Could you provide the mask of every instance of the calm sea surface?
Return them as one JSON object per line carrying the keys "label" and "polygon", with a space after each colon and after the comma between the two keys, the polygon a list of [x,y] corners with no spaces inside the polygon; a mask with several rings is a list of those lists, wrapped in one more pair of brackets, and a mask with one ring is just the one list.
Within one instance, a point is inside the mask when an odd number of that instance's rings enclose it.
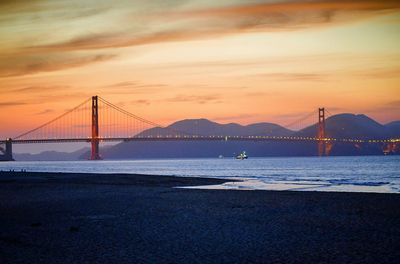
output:
{"label": "calm sea surface", "polygon": [[263,158],[250,158],[246,160],[237,160],[232,158],[216,159],[169,159],[133,160],[54,162],[0,162],[0,170],[25,170],[35,172],[74,172],[107,173],[135,173],[157,175],[164,175],[187,176],[238,179],[243,181],[208,187],[202,186],[201,188],[284,190],[309,191],[343,191],[400,193],[400,156],[365,156],[363,157],[323,157]]}

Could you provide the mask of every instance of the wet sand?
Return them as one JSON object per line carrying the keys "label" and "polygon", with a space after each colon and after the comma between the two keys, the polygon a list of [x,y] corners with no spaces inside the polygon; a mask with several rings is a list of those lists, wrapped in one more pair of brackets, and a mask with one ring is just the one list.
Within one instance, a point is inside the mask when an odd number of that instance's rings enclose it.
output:
{"label": "wet sand", "polygon": [[172,187],[194,185],[221,184],[227,180],[115,174],[107,175],[95,174],[20,173],[0,172],[0,263],[396,263],[400,258],[400,194],[296,192],[278,191],[246,191],[181,189]]}

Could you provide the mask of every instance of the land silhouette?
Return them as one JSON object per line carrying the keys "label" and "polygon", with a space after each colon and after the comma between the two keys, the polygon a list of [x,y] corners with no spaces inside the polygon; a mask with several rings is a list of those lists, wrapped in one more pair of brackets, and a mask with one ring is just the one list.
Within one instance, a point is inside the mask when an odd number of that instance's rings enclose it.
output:
{"label": "land silhouette", "polygon": [[[104,159],[154,158],[194,158],[217,157],[221,155],[225,157],[231,157],[245,149],[253,157],[284,156],[314,156],[318,155],[315,142],[266,142],[200,141],[182,141],[144,142],[131,141],[133,142],[122,142],[113,146],[104,147],[100,150]],[[151,134],[157,134],[164,137],[169,134],[172,129],[190,134],[205,135],[221,135],[242,136],[246,135],[259,136],[292,136],[315,137],[317,128],[314,124],[298,131],[290,130],[277,124],[264,122],[246,125],[242,125],[234,123],[222,124],[205,119],[186,119],[175,122],[164,128],[152,128],[141,133],[142,135]],[[326,119],[326,125],[327,137],[336,138],[379,139],[400,137],[400,121],[395,121],[384,125],[363,114],[358,115],[345,113],[332,116]],[[330,147],[330,155],[383,155],[385,146],[378,144],[360,144],[336,143]],[[71,153],[52,151],[47,151],[37,154],[14,154],[16,160],[83,160],[88,158],[90,150],[86,147]],[[400,154],[400,149],[395,149],[391,154]]]}

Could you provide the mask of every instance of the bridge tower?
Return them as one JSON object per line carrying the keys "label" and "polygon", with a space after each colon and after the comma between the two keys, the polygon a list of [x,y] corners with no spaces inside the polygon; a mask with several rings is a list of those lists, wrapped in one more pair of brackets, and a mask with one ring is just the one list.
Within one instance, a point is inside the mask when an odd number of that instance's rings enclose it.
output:
{"label": "bridge tower", "polygon": [[99,135],[98,110],[98,96],[93,96],[92,99],[92,118],[91,139],[91,160],[99,160],[101,159],[99,153]]}
{"label": "bridge tower", "polygon": [[10,138],[9,137],[6,141],[5,148],[6,152],[5,150],[5,156],[6,160],[11,161],[15,160],[13,159],[12,150],[12,139]]}
{"label": "bridge tower", "polygon": [[317,138],[319,139],[317,143],[318,143],[318,155],[321,156],[325,156],[326,154],[326,143],[323,139],[327,138],[326,137],[325,115],[325,108],[319,108],[318,111],[318,119],[317,134]]}
{"label": "bridge tower", "polygon": [[5,149],[2,149],[2,151],[4,154],[5,155],[0,155],[0,161],[14,161],[12,153],[12,140],[11,138],[7,138],[5,142]]}

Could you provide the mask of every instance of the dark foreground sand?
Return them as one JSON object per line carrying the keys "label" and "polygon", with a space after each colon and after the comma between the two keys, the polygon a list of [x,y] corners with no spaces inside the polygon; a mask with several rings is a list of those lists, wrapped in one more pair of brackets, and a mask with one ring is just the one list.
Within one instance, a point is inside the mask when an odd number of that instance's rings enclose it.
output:
{"label": "dark foreground sand", "polygon": [[400,263],[400,194],[334,193],[212,190],[193,190],[170,188],[174,186],[220,184],[222,180],[134,175],[97,175],[75,174],[13,173],[1,172],[0,177],[0,263]]}

